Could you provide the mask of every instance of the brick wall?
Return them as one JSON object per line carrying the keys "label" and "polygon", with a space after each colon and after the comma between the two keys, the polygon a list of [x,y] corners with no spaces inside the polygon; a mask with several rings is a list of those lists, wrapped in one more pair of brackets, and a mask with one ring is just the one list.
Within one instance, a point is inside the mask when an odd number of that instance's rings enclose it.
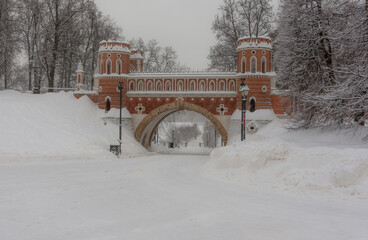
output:
{"label": "brick wall", "polygon": [[272,102],[272,106],[274,113],[278,115],[282,115],[286,112],[289,116],[290,114],[290,110],[291,102],[289,97],[288,96],[278,95],[272,95],[271,98]]}
{"label": "brick wall", "polygon": [[[90,101],[92,101],[97,104],[98,102],[98,95],[94,94],[87,94],[88,97],[92,100]],[[74,94],[74,96],[78,99],[82,98],[81,97],[86,95],[86,94]]]}

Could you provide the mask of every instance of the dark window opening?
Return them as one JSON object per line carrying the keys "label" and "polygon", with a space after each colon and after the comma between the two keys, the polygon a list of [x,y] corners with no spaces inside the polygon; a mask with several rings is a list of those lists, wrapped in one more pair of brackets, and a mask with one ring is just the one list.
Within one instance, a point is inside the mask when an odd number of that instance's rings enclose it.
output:
{"label": "dark window opening", "polygon": [[121,64],[119,60],[117,63],[117,72],[120,76],[121,72]]}
{"label": "dark window opening", "polygon": [[254,112],[256,109],[256,103],[254,99],[253,98],[250,102],[250,112]]}
{"label": "dark window opening", "polygon": [[256,73],[257,71],[257,65],[256,67],[257,63],[256,57],[252,57],[251,60],[251,71],[252,73]]}
{"label": "dark window opening", "polygon": [[105,111],[108,112],[111,110],[111,103],[110,99],[107,99],[106,104]]}
{"label": "dark window opening", "polygon": [[264,59],[262,61],[262,73],[265,73],[266,71],[266,63]]}
{"label": "dark window opening", "polygon": [[111,61],[108,61],[107,66],[107,74],[111,74]]}

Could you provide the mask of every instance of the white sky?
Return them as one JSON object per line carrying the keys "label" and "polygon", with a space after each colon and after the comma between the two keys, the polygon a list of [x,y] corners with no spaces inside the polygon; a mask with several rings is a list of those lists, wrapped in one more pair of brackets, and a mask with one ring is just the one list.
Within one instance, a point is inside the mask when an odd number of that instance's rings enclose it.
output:
{"label": "white sky", "polygon": [[[201,70],[207,68],[209,61],[207,58],[210,46],[214,45],[215,41],[215,36],[211,29],[212,23],[220,5],[222,4],[223,0],[94,0],[101,11],[111,16],[123,30],[123,33],[127,40],[142,37],[146,43],[151,39],[156,39],[161,47],[172,46],[177,52],[179,61],[195,70]],[[280,0],[272,0],[276,3]]]}

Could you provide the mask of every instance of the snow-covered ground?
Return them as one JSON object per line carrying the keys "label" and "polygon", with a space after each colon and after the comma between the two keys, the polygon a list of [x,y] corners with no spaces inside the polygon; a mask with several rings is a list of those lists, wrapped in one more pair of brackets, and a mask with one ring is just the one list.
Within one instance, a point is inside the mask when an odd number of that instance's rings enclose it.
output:
{"label": "snow-covered ground", "polygon": [[344,197],[363,198],[368,202],[368,142],[361,139],[368,134],[367,128],[359,128],[355,134],[345,132],[315,130],[289,131],[284,127],[281,120],[275,119],[273,122],[263,128],[257,133],[248,137],[246,141],[233,144],[225,148],[217,149],[211,153],[211,159],[204,169],[207,174],[228,181],[238,182],[251,187],[284,190],[300,193],[330,195]]}
{"label": "snow-covered ground", "polygon": [[[96,105],[91,102],[88,97],[83,97],[78,100],[70,93],[44,94],[39,95],[25,94],[13,91],[0,91],[0,161],[10,160],[8,161],[46,158],[50,159],[81,158],[89,158],[104,157],[102,158],[115,157],[109,151],[109,144],[118,144],[118,129],[116,125],[110,124],[105,125],[100,116],[101,114]],[[123,150],[126,155],[142,154],[147,151],[133,139],[132,133],[123,129]]]}
{"label": "snow-covered ground", "polygon": [[155,155],[145,157],[120,159],[80,160],[65,160],[22,163],[14,163],[0,164],[0,233],[1,239],[12,240],[91,240],[116,240],[120,239],[135,240],[158,239],[156,240],[189,239],[246,239],[269,240],[288,239],[309,240],[313,239],[350,240],[366,240],[368,235],[368,201],[353,199],[348,201],[323,198],[314,198],[250,188],[240,184],[221,181],[201,174],[203,168],[209,160],[209,156],[163,155]]}
{"label": "snow-covered ground", "polygon": [[129,131],[124,130],[123,157],[119,159],[109,152],[109,145],[116,142],[118,130],[115,125],[102,123],[100,111],[86,98],[77,100],[69,93],[35,95],[6,91],[0,93],[0,239],[13,240],[62,240],[169,239],[281,239],[368,240],[368,143],[361,140],[367,130],[362,128],[360,133],[354,136],[314,130],[289,132],[283,128],[280,121],[276,120],[248,138],[246,142],[233,144],[225,148],[220,148],[207,155],[147,155],[147,151],[136,142]]}

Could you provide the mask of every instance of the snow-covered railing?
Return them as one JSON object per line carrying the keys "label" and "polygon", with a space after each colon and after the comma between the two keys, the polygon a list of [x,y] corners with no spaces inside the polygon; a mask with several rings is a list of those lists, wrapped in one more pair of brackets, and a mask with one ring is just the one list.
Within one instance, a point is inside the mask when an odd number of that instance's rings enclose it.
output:
{"label": "snow-covered railing", "polygon": [[137,71],[131,71],[131,74],[136,74],[149,75],[153,74],[168,75],[175,75],[192,74],[202,74],[204,75],[209,74],[214,75],[212,74],[221,75],[233,75],[237,73],[235,71],[231,72],[216,71],[206,70],[189,70],[187,71],[173,71],[169,72],[151,71],[145,71],[141,72]]}
{"label": "snow-covered railing", "polygon": [[[65,92],[75,91],[75,88],[46,88],[45,90],[49,92],[51,90],[54,92],[67,91]],[[43,88],[42,90],[44,90]]]}
{"label": "snow-covered railing", "polygon": [[163,91],[165,90],[149,91],[142,91],[128,90],[128,93],[141,94],[153,94],[158,93],[162,94],[165,93],[186,94],[197,94],[201,95],[206,94],[220,94],[218,95],[225,94],[233,94],[238,92],[236,91],[229,90],[227,91],[213,91],[215,90],[207,91],[199,91],[195,90],[181,91],[177,91],[173,90],[169,91],[170,90]]}

